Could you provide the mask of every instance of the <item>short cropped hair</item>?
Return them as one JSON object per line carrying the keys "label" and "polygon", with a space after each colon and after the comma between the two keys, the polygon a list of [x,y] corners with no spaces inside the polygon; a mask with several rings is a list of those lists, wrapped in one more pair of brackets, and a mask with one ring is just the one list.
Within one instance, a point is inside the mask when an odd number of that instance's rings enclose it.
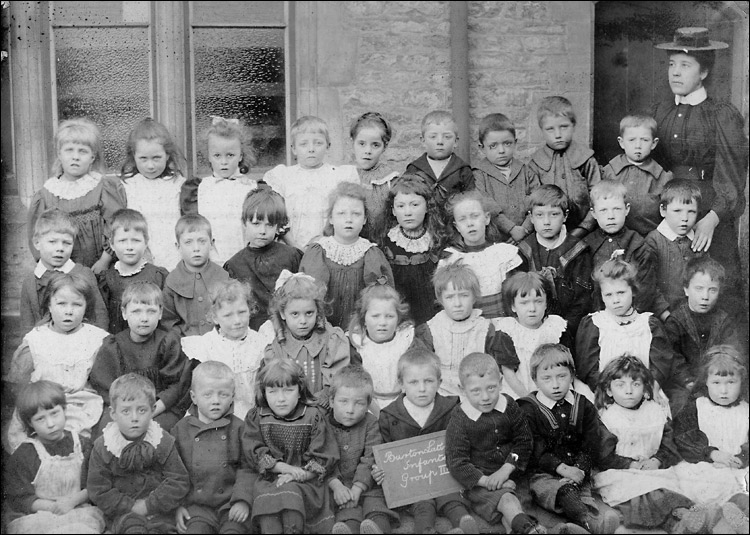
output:
{"label": "short cropped hair", "polygon": [[68,235],[74,238],[77,236],[79,228],[75,219],[66,212],[57,208],[51,208],[43,212],[35,222],[33,238],[36,240],[49,233],[54,232]]}
{"label": "short cropped hair", "polygon": [[290,136],[292,140],[292,144],[296,142],[296,136],[303,133],[322,134],[325,138],[328,145],[330,145],[330,137],[327,123],[323,120],[314,116],[302,116],[293,123],[290,130]]}
{"label": "short cropped hair", "polygon": [[195,388],[195,386],[198,380],[208,378],[231,381],[234,385],[235,374],[229,366],[219,361],[206,361],[199,364],[193,369],[192,376],[191,389]]}
{"label": "short cropped hair", "polygon": [[516,139],[516,130],[514,125],[506,115],[499,113],[492,113],[485,116],[480,122],[478,129],[478,142],[483,145],[486,137],[491,132],[503,132],[503,131],[511,133],[514,139]]}
{"label": "short cropped hair", "polygon": [[678,202],[684,204],[689,204],[694,200],[700,209],[702,198],[702,193],[698,185],[693,180],[680,179],[676,179],[670,181],[665,185],[660,197],[660,207],[665,208],[673,202]]}
{"label": "short cropped hair", "polygon": [[41,410],[50,410],[60,405],[64,411],[66,404],[66,399],[64,389],[60,384],[46,380],[41,380],[29,383],[22,388],[16,400],[16,407],[20,421],[27,435],[31,436],[35,432],[31,423],[32,418]]}
{"label": "short cropped hair", "polygon": [[504,280],[501,287],[501,294],[503,307],[507,316],[513,316],[516,314],[511,310],[517,296],[526,297],[532,293],[547,298],[550,293],[550,289],[546,280],[537,272],[516,272]]}
{"label": "short cropped hair", "polygon": [[623,136],[626,128],[644,127],[650,129],[653,138],[657,138],[657,121],[652,117],[647,115],[637,114],[633,114],[625,116],[621,119],[619,127],[619,135]]}
{"label": "short cropped hair", "polygon": [[[95,123],[88,119],[83,117],[65,120],[60,123],[54,136],[55,150],[57,155],[65,143],[75,143],[87,146],[91,149],[94,159],[90,168],[93,171],[100,173],[104,172],[105,168],[104,153],[102,147],[102,138],[101,131]],[[62,165],[58,155],[53,164],[52,171],[54,176],[60,176],[63,172]]]}
{"label": "short cropped hair", "polygon": [[110,406],[115,409],[118,401],[126,402],[135,400],[142,396],[145,397],[148,403],[153,406],[156,402],[156,393],[154,385],[151,380],[144,376],[136,373],[128,373],[117,378],[111,385],[109,390]]}
{"label": "short cropped hair", "polygon": [[570,203],[569,198],[562,189],[555,185],[551,184],[544,184],[534,190],[528,198],[528,208],[530,212],[535,207],[541,207],[545,206],[558,207],[562,209],[564,213],[568,213]]}
{"label": "short cropped hair", "polygon": [[212,230],[210,220],[199,214],[186,214],[179,218],[175,227],[175,234],[178,245],[182,235],[187,232],[192,232],[207,231],[209,238],[213,239],[212,236]]}
{"label": "short cropped hair", "polygon": [[413,348],[406,351],[399,359],[397,366],[397,379],[399,383],[403,383],[403,377],[405,369],[410,366],[428,366],[434,371],[438,379],[441,380],[441,362],[438,356],[433,352],[424,348]]}
{"label": "short cropped hair", "polygon": [[547,343],[538,346],[531,356],[529,366],[532,380],[536,381],[537,373],[539,369],[543,370],[558,366],[566,367],[571,371],[571,376],[575,376],[575,364],[570,349],[563,345],[558,343]]}
{"label": "short cropped hair", "polygon": [[474,296],[475,300],[481,296],[481,290],[479,280],[473,269],[468,265],[459,260],[459,261],[439,267],[435,272],[433,276],[433,285],[438,302],[450,282],[456,290],[470,290]]}
{"label": "short cropped hair", "polygon": [[155,284],[148,281],[135,281],[126,286],[121,299],[121,308],[124,310],[127,306],[131,302],[157,306],[162,308],[163,304],[163,291]]}
{"label": "short cropped hair", "polygon": [[576,115],[571,102],[567,98],[560,96],[551,96],[543,98],[537,110],[537,115],[538,123],[541,129],[543,119],[551,116],[554,117],[565,117],[569,119],[573,125],[576,125]]}
{"label": "short cropped hair", "polygon": [[270,225],[275,225],[280,229],[289,223],[289,221],[284,198],[269,187],[262,185],[257,188],[250,191],[246,196],[243,203],[242,212],[242,222],[246,224],[256,219],[260,221],[266,220]]}
{"label": "short cropped hair", "polygon": [[113,214],[110,226],[110,239],[113,239],[117,229],[122,229],[126,231],[131,230],[141,233],[147,242],[149,239],[148,224],[142,213],[136,210],[126,208],[118,210]]}
{"label": "short cropped hair", "polygon": [[591,188],[589,195],[590,197],[591,207],[594,208],[597,200],[604,200],[612,198],[619,198],[626,204],[628,203],[627,192],[627,187],[621,182],[614,180],[605,179],[600,181]]}
{"label": "short cropped hair", "polygon": [[706,256],[689,259],[687,263],[683,280],[683,287],[687,288],[695,274],[702,273],[708,275],[713,281],[718,282],[720,289],[723,285],[726,277],[726,271],[723,265],[715,259]]}
{"label": "short cropped hair", "polygon": [[329,389],[329,395],[330,399],[334,399],[338,390],[343,387],[349,387],[354,388],[366,394],[368,405],[372,400],[374,389],[373,381],[371,375],[360,365],[350,364],[340,369],[333,375]]}
{"label": "short cropped hair", "polygon": [[450,112],[442,110],[435,110],[426,114],[421,123],[421,132],[423,136],[427,126],[430,125],[453,124],[454,132],[457,136],[458,134],[455,120]]}
{"label": "short cropped hair", "polygon": [[495,359],[491,356],[487,354],[479,352],[473,352],[464,357],[460,363],[458,373],[461,384],[463,385],[465,380],[471,376],[483,377],[491,373],[496,373],[498,377],[502,377],[499,367]]}

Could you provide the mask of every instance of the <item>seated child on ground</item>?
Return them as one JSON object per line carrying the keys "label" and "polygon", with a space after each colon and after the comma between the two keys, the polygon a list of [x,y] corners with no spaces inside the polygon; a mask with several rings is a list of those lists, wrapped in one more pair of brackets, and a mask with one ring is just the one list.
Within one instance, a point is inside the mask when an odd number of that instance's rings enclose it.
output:
{"label": "seated child on ground", "polygon": [[109,390],[111,420],[95,443],[90,459],[87,486],[90,500],[103,511],[107,519],[108,531],[112,533],[136,533],[173,532],[175,528],[174,512],[188,493],[190,484],[189,475],[178,453],[174,438],[152,418],[156,401],[156,392],[153,383],[147,378],[134,372],[116,378]]}
{"label": "seated child on ground", "polygon": [[99,509],[90,505],[85,484],[92,445],[89,440],[65,429],[66,398],[63,388],[59,384],[41,379],[24,387],[17,398],[16,405],[20,419],[28,436],[13,454],[4,468],[4,494],[9,501],[7,533],[102,533],[105,527],[104,516]]}
{"label": "seated child on ground", "polygon": [[[398,380],[403,393],[396,400],[381,410],[379,417],[379,426],[384,443],[396,441],[446,430],[452,412],[459,404],[459,398],[455,396],[442,396],[438,391],[441,381],[441,363],[437,355],[423,348],[416,348],[408,351],[399,359],[398,370]],[[465,533],[478,533],[476,522],[468,511],[469,504],[456,492],[447,495],[414,503],[407,508],[414,517],[414,533],[436,533],[434,526],[437,514],[447,517],[455,528],[460,528]],[[385,477],[383,469],[373,464],[373,478],[381,485]]]}
{"label": "seated child on ground", "polygon": [[240,470],[246,463],[242,448],[241,439],[245,423],[232,413],[235,383],[235,375],[227,365],[216,361],[208,361],[200,364],[193,370],[190,394],[193,403],[186,416],[175,425],[172,432],[177,450],[190,476],[190,492],[177,510],[175,520],[179,532],[200,534],[211,533],[247,533],[251,530],[249,520],[251,497],[251,479],[242,480],[241,474],[247,474],[247,470]]}
{"label": "seated child on ground", "polygon": [[387,508],[382,488],[374,482],[371,472],[374,461],[372,447],[382,443],[377,417],[367,411],[373,397],[373,383],[370,375],[362,366],[350,365],[339,370],[333,377],[330,392],[330,408],[328,414],[328,423],[336,439],[339,450],[340,459],[328,483],[335,504],[336,520],[332,533],[391,533],[391,520],[398,522],[399,518],[396,513]]}

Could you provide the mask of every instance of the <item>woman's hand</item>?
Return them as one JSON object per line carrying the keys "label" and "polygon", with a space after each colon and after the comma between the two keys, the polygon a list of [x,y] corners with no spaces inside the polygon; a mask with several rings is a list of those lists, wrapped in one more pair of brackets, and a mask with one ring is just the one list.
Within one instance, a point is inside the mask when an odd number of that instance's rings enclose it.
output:
{"label": "woman's hand", "polygon": [[695,233],[692,244],[692,250],[696,252],[707,252],[711,246],[713,234],[716,227],[719,223],[719,219],[715,212],[710,211],[694,226],[694,231]]}

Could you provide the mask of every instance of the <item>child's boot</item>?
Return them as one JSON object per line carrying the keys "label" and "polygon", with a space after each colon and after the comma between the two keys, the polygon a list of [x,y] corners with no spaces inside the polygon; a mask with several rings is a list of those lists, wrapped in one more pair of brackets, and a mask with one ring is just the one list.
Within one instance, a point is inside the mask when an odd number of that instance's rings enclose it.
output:
{"label": "child's boot", "polygon": [[467,515],[462,516],[459,523],[459,528],[466,534],[479,534],[479,529],[477,523],[473,516],[469,514],[465,514]]}
{"label": "child's boot", "polygon": [[[360,534],[367,535],[373,535],[382,534],[383,532],[373,520],[369,519],[364,519],[360,525]],[[335,531],[332,533],[336,533]]]}
{"label": "child's boot", "polygon": [[334,535],[347,535],[352,534],[351,529],[343,522],[337,522],[333,525],[331,533]]}
{"label": "child's boot", "polygon": [[572,523],[559,523],[549,529],[548,533],[553,534],[578,535],[585,535],[591,533],[579,525]]}

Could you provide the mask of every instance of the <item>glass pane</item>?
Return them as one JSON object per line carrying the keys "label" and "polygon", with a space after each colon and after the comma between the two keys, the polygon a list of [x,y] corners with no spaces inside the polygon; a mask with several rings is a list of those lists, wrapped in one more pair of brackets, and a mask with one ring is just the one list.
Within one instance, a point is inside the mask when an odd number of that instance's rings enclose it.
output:
{"label": "glass pane", "polygon": [[130,130],[137,121],[151,115],[149,37],[147,28],[55,28],[55,39],[58,120],[84,116],[95,122],[102,130],[104,151],[108,170],[119,170],[125,156],[125,144]]}
{"label": "glass pane", "polygon": [[73,24],[80,26],[87,26],[116,25],[125,23],[148,24],[150,7],[148,1],[78,1],[74,2],[52,2],[52,24],[66,25]]}
{"label": "glass pane", "polygon": [[225,23],[235,25],[239,22],[244,24],[258,26],[266,24],[285,24],[284,9],[284,2],[280,1],[225,1],[221,2],[209,1],[191,1],[193,12],[193,24],[197,25]]}
{"label": "glass pane", "polygon": [[284,45],[284,29],[228,28],[197,29],[193,30],[196,149],[197,168],[200,175],[210,174],[210,169],[201,135],[210,124],[210,115],[241,119],[251,129],[253,136],[253,146],[257,160],[256,171],[285,162],[285,114]]}

